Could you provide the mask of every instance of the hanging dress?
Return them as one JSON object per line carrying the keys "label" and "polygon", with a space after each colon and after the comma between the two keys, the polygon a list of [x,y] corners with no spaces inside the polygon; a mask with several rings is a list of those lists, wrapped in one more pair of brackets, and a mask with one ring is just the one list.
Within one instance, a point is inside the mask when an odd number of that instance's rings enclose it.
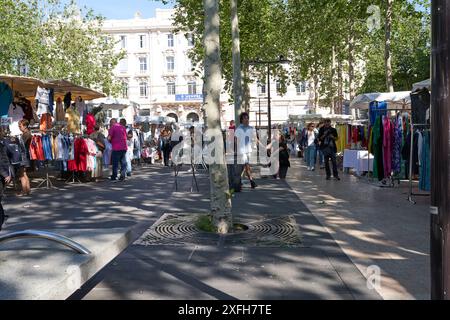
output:
{"label": "hanging dress", "polygon": [[372,149],[374,157],[373,170],[373,176],[380,181],[384,179],[383,153],[383,135],[382,116],[378,116],[375,121],[375,123],[372,129]]}

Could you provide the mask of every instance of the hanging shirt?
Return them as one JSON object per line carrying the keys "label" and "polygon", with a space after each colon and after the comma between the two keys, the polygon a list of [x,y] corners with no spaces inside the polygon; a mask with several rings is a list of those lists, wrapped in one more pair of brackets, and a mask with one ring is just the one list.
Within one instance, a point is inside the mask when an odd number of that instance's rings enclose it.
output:
{"label": "hanging shirt", "polygon": [[92,134],[95,130],[94,128],[96,124],[96,121],[94,115],[90,113],[89,112],[86,116],[86,120],[87,133],[88,135]]}
{"label": "hanging shirt", "polygon": [[57,102],[56,104],[56,108],[54,113],[55,121],[60,122],[65,121],[65,114],[62,102]]}
{"label": "hanging shirt", "polygon": [[37,114],[39,116],[46,113],[49,113],[50,94],[49,90],[47,90],[43,88],[38,87],[36,93],[35,99],[38,107]]}
{"label": "hanging shirt", "polygon": [[51,114],[47,113],[41,115],[40,126],[40,130],[43,131],[49,130],[51,129],[53,124],[52,122],[52,118]]}
{"label": "hanging shirt", "polygon": [[21,132],[19,128],[19,122],[23,119],[25,114],[24,114],[23,110],[20,106],[12,104],[11,103],[8,113],[8,118],[12,118],[12,122],[10,126],[10,131],[12,136],[17,136],[21,135]]}

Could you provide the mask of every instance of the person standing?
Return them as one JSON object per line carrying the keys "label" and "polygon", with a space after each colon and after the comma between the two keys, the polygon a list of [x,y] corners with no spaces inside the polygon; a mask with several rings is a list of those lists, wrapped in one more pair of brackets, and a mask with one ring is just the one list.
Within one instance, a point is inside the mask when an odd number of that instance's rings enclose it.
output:
{"label": "person standing", "polygon": [[290,157],[288,147],[284,135],[280,135],[279,156],[279,178],[283,180],[286,179],[288,168],[290,167],[290,163],[289,159]]}
{"label": "person standing", "polygon": [[306,149],[306,153],[305,155],[307,159],[307,167],[309,171],[315,171],[315,166],[317,157],[317,153],[316,148],[318,141],[318,132],[313,123],[310,123],[307,129],[305,142],[307,143],[305,145]]}
{"label": "person standing", "polygon": [[233,120],[230,121],[229,130],[233,130],[233,132],[236,128],[235,121]]}
{"label": "person standing", "polygon": [[255,189],[257,186],[253,178],[251,169],[250,164],[253,148],[256,144],[256,132],[253,127],[249,125],[249,114],[244,112],[240,116],[240,124],[236,131],[235,135],[237,139],[237,152],[239,163],[244,165],[244,171],[246,175],[250,181],[252,189]]}
{"label": "person standing", "polygon": [[103,158],[104,152],[106,148],[105,141],[105,136],[101,133],[100,128],[100,127],[97,123],[94,127],[94,132],[90,134],[89,138],[93,140],[96,144],[98,151],[97,155],[96,156],[97,159],[95,172],[93,174],[93,178],[98,179],[103,177]]}
{"label": "person standing", "polygon": [[127,167],[126,157],[127,149],[127,133],[124,125],[118,124],[116,119],[112,119],[110,122],[110,126],[108,139],[112,145],[112,173],[111,180],[116,182],[118,172],[119,162],[121,166],[121,173],[119,181],[124,181],[125,179]]}
{"label": "person standing", "polygon": [[22,196],[31,194],[31,187],[29,178],[27,175],[27,171],[31,166],[30,154],[29,151],[31,143],[32,137],[31,133],[29,129],[29,124],[28,120],[24,119],[19,122],[19,128],[22,134],[19,139],[18,143],[19,143],[22,156],[22,161],[20,165],[17,169],[17,173],[16,174],[20,181],[22,188],[22,192],[18,195]]}
{"label": "person standing", "polygon": [[127,166],[127,176],[130,177],[132,176],[132,162],[134,155],[134,148],[133,131],[131,130],[129,130],[127,136],[127,152],[126,156]]}
{"label": "person standing", "polygon": [[340,181],[339,175],[337,167],[336,156],[337,150],[336,141],[338,138],[338,134],[336,129],[331,126],[331,120],[326,118],[324,125],[319,132],[319,138],[320,148],[324,155],[325,160],[326,178],[327,180],[331,180],[330,159],[332,163],[333,175],[335,180]]}
{"label": "person standing", "polygon": [[5,215],[4,209],[2,205],[3,196],[6,185],[12,181],[12,178],[10,166],[10,162],[7,154],[7,150],[6,146],[2,143],[0,143],[0,232],[3,225],[8,216]]}
{"label": "person standing", "polygon": [[[324,155],[320,147],[318,146],[317,145],[316,152],[316,163],[317,161],[317,157],[319,160],[319,165],[320,169],[324,169],[325,168],[324,164],[325,160],[324,159]],[[324,123],[322,120],[317,126],[317,130],[320,131],[320,129],[324,127]]]}
{"label": "person standing", "polygon": [[170,129],[167,127],[161,131],[160,141],[161,140],[160,144],[163,155],[164,166],[168,167],[169,166],[169,162],[171,149],[171,133]]}

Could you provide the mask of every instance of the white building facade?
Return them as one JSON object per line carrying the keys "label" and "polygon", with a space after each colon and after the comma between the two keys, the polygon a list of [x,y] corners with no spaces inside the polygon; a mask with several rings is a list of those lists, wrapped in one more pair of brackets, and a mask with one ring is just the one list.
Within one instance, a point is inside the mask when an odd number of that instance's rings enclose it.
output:
{"label": "white building facade", "polygon": [[[202,93],[203,85],[202,79],[194,74],[192,64],[187,54],[193,46],[192,40],[181,33],[175,35],[171,17],[173,13],[173,9],[156,9],[156,18],[144,19],[137,13],[134,19],[122,20],[106,20],[103,26],[103,32],[117,42],[116,49],[119,53],[123,49],[126,53],[126,57],[120,62],[115,71],[115,76],[124,83],[122,97],[136,102],[140,105],[140,116],[169,116],[175,118],[180,122],[198,122],[203,120],[203,97]],[[286,94],[282,97],[278,92],[278,84],[272,79],[271,86],[272,123],[283,123],[288,121],[290,115],[301,115],[309,112],[312,99],[309,86],[307,82],[289,86]],[[267,111],[267,85],[259,85],[255,82],[250,89],[251,101],[250,115],[252,124],[266,126],[268,118]],[[229,104],[229,95],[224,91],[221,98],[222,116],[222,122],[224,126],[234,118],[234,106]]]}

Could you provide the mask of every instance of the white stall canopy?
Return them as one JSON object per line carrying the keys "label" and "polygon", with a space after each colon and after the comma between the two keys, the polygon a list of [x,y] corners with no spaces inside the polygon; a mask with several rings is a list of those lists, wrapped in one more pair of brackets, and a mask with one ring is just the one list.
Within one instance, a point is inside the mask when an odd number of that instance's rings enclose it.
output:
{"label": "white stall canopy", "polygon": [[381,93],[372,93],[362,94],[358,96],[351,102],[350,107],[352,109],[368,109],[370,104],[371,103],[376,101],[381,102],[387,102],[388,105],[388,109],[393,109],[404,108],[406,109],[410,107],[411,103],[410,91],[402,91],[404,92]]}

